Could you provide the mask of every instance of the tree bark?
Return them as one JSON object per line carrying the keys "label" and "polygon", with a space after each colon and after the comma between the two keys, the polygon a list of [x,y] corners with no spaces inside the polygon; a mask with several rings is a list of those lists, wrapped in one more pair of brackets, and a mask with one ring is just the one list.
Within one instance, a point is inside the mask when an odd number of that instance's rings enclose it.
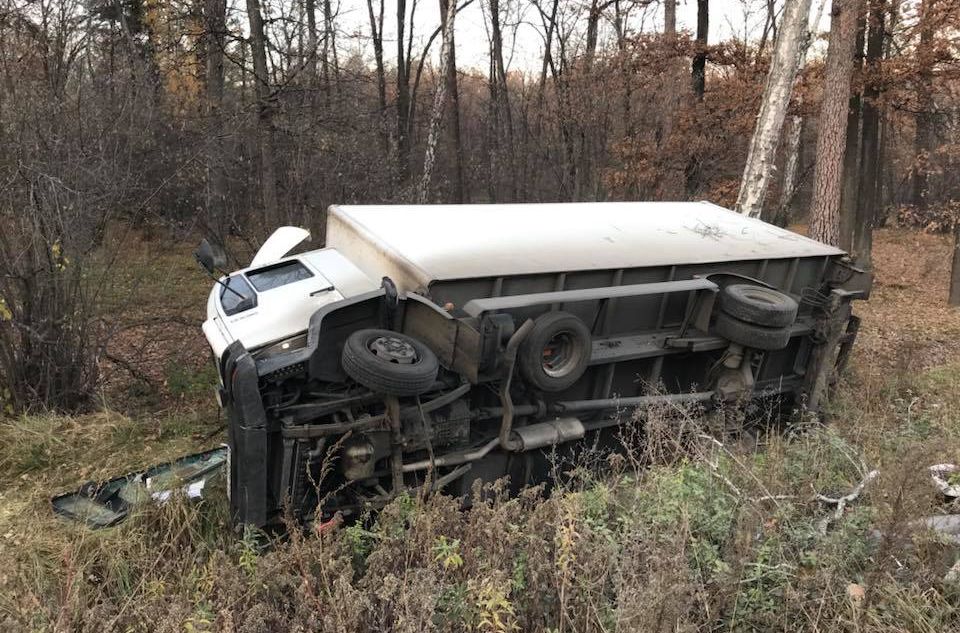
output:
{"label": "tree bark", "polygon": [[397,69],[396,74],[397,94],[396,99],[397,121],[397,164],[400,182],[405,184],[409,177],[410,140],[409,134],[410,112],[409,83],[409,59],[406,53],[404,36],[406,19],[406,0],[397,0]]}
{"label": "tree bark", "polygon": [[[457,67],[456,60],[455,30],[452,24],[454,18],[450,17],[451,27],[449,34],[449,40],[447,58],[445,65],[446,95],[446,124],[454,162],[452,200],[457,203],[464,203],[466,198],[463,168],[463,150],[460,123],[460,110]],[[440,5],[442,22],[446,26],[448,7],[445,0],[439,0]],[[453,9],[456,13],[456,3],[452,2]]]}
{"label": "tree bark", "polygon": [[776,211],[771,219],[772,223],[778,226],[785,226],[789,224],[794,197],[796,192],[800,161],[803,121],[800,116],[792,116],[789,120],[786,135],[786,142],[784,172],[780,200]]}
{"label": "tree bark", "polygon": [[676,0],[664,0],[664,34],[668,36],[676,36]]}
{"label": "tree bark", "polygon": [[317,63],[318,49],[319,44],[317,35],[316,16],[316,0],[305,0],[305,9],[307,24],[307,40],[308,56],[306,62],[306,70],[308,74],[308,87],[311,93],[310,103],[315,103],[315,93],[317,85],[318,73]]}
{"label": "tree bark", "polygon": [[448,84],[448,74],[451,64],[451,57],[450,53],[456,13],[456,0],[439,0],[445,5],[441,7],[441,15],[443,16],[442,43],[440,55],[441,63],[441,71],[438,76],[436,89],[429,122],[429,129],[425,151],[424,166],[418,190],[418,204],[425,204],[429,198],[429,188],[435,161],[437,144],[444,115]]}
{"label": "tree bark", "polygon": [[950,289],[949,291],[948,304],[952,306],[960,306],[960,220],[954,225],[954,244],[952,260]]}
{"label": "tree bark", "polygon": [[[860,145],[862,98],[861,91],[852,91],[848,103],[843,174],[843,184],[840,209],[841,225],[840,237],[842,248],[848,252],[852,251],[857,202],[859,195],[860,169]],[[866,22],[862,10],[857,20],[857,34],[854,49],[854,76],[862,72]]]}
{"label": "tree bark", "polygon": [[705,73],[707,56],[706,51],[709,27],[709,0],[697,0],[697,20],[696,43],[691,69],[692,86],[695,97],[698,102],[703,100],[705,92]]}
{"label": "tree bark", "polygon": [[388,148],[387,121],[386,80],[383,49],[383,36],[384,0],[380,0],[378,13],[374,12],[373,0],[367,0],[367,4],[376,69],[377,91],[379,111],[379,131],[382,150],[386,152]]}
{"label": "tree bark", "polygon": [[226,0],[204,0],[205,23],[206,85],[206,111],[209,134],[208,144],[209,154],[206,164],[207,170],[207,206],[209,218],[208,223],[215,232],[217,240],[223,245],[233,224],[227,216],[226,199],[226,181],[224,172],[223,121],[224,69],[224,58],[223,51],[226,27],[225,22]]}
{"label": "tree bark", "polygon": [[810,235],[815,239],[834,246],[840,247],[840,210],[847,116],[853,67],[853,53],[855,48],[860,0],[834,0],[831,12],[831,26],[825,70],[823,97],[820,110],[814,177],[814,188],[810,214]]}
{"label": "tree bark", "polygon": [[272,133],[272,98],[269,82],[266,53],[266,41],[260,4],[259,0],[246,0],[250,31],[251,56],[253,61],[255,92],[257,99],[257,130],[260,155],[260,175],[262,200],[267,226],[280,224],[276,184],[275,160]]}
{"label": "tree bark", "polygon": [[[514,196],[516,188],[513,148],[513,128],[503,54],[503,50],[499,0],[489,0],[491,24],[490,58],[490,79],[489,84],[491,116],[490,137],[491,201],[495,202],[498,196],[497,185],[501,165],[504,161],[510,183],[510,198]],[[501,133],[506,142],[506,152],[500,141]],[[508,154],[506,161],[502,160],[504,153]]]}
{"label": "tree bark", "polygon": [[934,108],[932,92],[932,62],[929,56],[932,52],[931,45],[936,26],[933,19],[935,0],[921,0],[919,11],[919,43],[916,54],[918,67],[917,77],[914,152],[915,156],[911,184],[912,202],[919,209],[925,209],[928,203],[929,173],[930,154],[933,149],[934,121]]}
{"label": "tree bark", "polygon": [[787,0],[778,37],[765,86],[759,114],[749,148],[746,163],[736,206],[737,211],[751,217],[760,217],[767,187],[774,168],[774,161],[798,68],[802,43],[807,31],[811,0]]}
{"label": "tree bark", "polygon": [[884,49],[886,0],[871,0],[870,4],[865,66],[866,71],[863,94],[860,157],[861,173],[855,219],[852,253],[858,265],[868,269],[872,267],[872,232],[878,213],[880,198],[880,142],[879,80],[877,74]]}

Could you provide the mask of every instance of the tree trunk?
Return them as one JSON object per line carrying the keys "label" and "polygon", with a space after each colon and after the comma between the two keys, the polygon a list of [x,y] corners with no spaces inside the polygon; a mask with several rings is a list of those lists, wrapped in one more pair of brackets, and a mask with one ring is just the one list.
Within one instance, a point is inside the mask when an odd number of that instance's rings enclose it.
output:
{"label": "tree trunk", "polygon": [[599,0],[591,0],[590,8],[588,13],[584,66],[588,73],[592,68],[595,57],[598,40],[599,24],[601,13],[599,5]]}
{"label": "tree trunk", "polygon": [[[454,18],[450,18],[451,28],[449,33],[448,58],[445,62],[446,96],[446,123],[454,164],[452,201],[461,204],[466,201],[463,168],[463,150],[460,125],[460,109],[456,57],[455,30],[452,25]],[[443,0],[439,0],[441,12],[441,19],[445,26],[447,22],[447,3]],[[452,3],[455,11],[456,6]]]}
{"label": "tree trunk", "polygon": [[773,57],[765,86],[760,110],[749,148],[736,207],[737,211],[751,217],[760,217],[767,187],[774,168],[774,161],[798,68],[801,46],[806,34],[811,0],[787,0],[779,35],[776,41]]}
{"label": "tree trunk", "polygon": [[[841,194],[840,219],[841,223],[840,238],[842,248],[848,252],[852,251],[857,202],[859,195],[860,169],[860,145],[862,97],[860,91],[853,91],[849,99],[847,115],[843,175],[843,186]],[[866,22],[862,10],[857,21],[857,33],[854,51],[854,74],[862,73]]]}
{"label": "tree trunk", "polygon": [[772,223],[778,226],[788,226],[790,219],[793,202],[796,192],[800,161],[803,121],[800,116],[791,116],[788,122],[788,128],[785,134],[786,140],[784,172],[779,203],[776,211],[771,219]]}
{"label": "tree trunk", "polygon": [[336,43],[336,33],[332,8],[330,0],[323,0],[324,20],[324,51],[323,55],[325,86],[329,98],[330,93],[331,77],[336,91],[339,92],[339,65],[337,48]]}
{"label": "tree trunk", "polygon": [[367,0],[367,4],[376,69],[377,90],[379,111],[379,127],[381,147],[385,153],[388,148],[387,121],[386,80],[383,50],[383,36],[384,0],[380,0],[379,12],[375,14],[372,0]]}
{"label": "tree trunk", "polygon": [[949,291],[948,304],[952,306],[960,306],[960,221],[955,223],[954,232],[954,244],[952,260],[950,289]]}
{"label": "tree trunk", "polygon": [[676,0],[664,0],[664,34],[668,36],[676,36]]}
{"label": "tree trunk", "polygon": [[232,222],[227,216],[226,199],[226,181],[224,171],[223,123],[224,67],[223,49],[226,29],[225,24],[226,0],[204,0],[205,23],[206,85],[206,111],[209,135],[208,141],[209,153],[206,163],[207,171],[207,198],[208,224],[216,233],[215,238],[223,245],[232,226]]}
{"label": "tree trunk", "polygon": [[429,129],[425,151],[424,166],[418,190],[418,204],[425,204],[429,197],[429,188],[436,156],[436,148],[444,115],[448,84],[448,74],[451,64],[451,57],[450,52],[452,41],[456,12],[456,0],[439,0],[445,5],[441,7],[441,14],[444,18],[442,32],[442,43],[440,55],[441,63],[441,71],[438,76],[436,89],[429,122]]}
{"label": "tree trunk", "polygon": [[260,155],[260,170],[261,190],[266,226],[273,226],[281,223],[277,196],[275,162],[272,133],[272,109],[266,53],[266,42],[259,0],[246,0],[250,31],[251,56],[253,61],[255,92],[257,99],[257,130]]}
{"label": "tree trunk", "polygon": [[831,12],[831,28],[825,70],[823,95],[818,123],[819,127],[815,163],[813,196],[810,214],[810,235],[815,239],[834,246],[840,247],[840,202],[842,187],[847,115],[853,66],[853,53],[855,48],[860,0],[835,0]]}
{"label": "tree trunk", "polygon": [[406,0],[397,0],[397,69],[396,73],[397,91],[396,101],[397,121],[397,151],[398,172],[401,183],[406,183],[409,177],[410,138],[409,133],[410,106],[409,89],[409,60],[406,54],[404,37],[406,17]]}
{"label": "tree trunk", "polygon": [[709,27],[709,0],[697,0],[697,20],[696,43],[691,70],[692,86],[695,97],[698,102],[703,100],[705,92],[705,72],[707,55],[706,51]]}
{"label": "tree trunk", "polygon": [[[491,60],[490,74],[491,118],[491,177],[495,183],[499,180],[494,176],[500,172],[500,164],[504,162],[510,183],[510,192],[508,196],[511,200],[515,196],[516,186],[513,152],[513,129],[503,54],[503,50],[499,0],[490,0],[491,34],[490,48]],[[500,137],[502,131],[507,151],[503,151]],[[504,153],[508,154],[506,161],[502,160]]]}
{"label": "tree trunk", "polygon": [[855,221],[852,253],[858,265],[868,269],[872,267],[872,232],[878,213],[880,186],[880,148],[879,144],[880,116],[878,101],[880,95],[877,74],[882,55],[885,36],[885,0],[870,0],[869,31],[866,48],[866,74],[863,93],[860,162],[861,173]]}
{"label": "tree trunk", "polygon": [[316,20],[316,0],[305,0],[305,8],[307,24],[307,40],[308,56],[306,62],[306,70],[308,74],[308,80],[307,84],[311,93],[310,102],[315,103],[315,95],[317,84],[318,75],[317,60],[319,43],[318,42]]}
{"label": "tree trunk", "polygon": [[920,36],[916,55],[918,67],[917,76],[914,152],[915,156],[912,177],[912,203],[919,209],[925,209],[928,203],[929,171],[930,154],[933,148],[934,122],[934,107],[932,93],[932,72],[931,45],[936,26],[933,20],[935,0],[921,0],[919,11],[919,24]]}

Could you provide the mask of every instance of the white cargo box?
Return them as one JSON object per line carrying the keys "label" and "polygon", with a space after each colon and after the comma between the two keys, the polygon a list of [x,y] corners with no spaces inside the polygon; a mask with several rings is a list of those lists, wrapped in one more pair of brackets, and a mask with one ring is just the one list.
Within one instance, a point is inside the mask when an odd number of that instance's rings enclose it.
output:
{"label": "white cargo box", "polygon": [[590,270],[839,255],[842,251],[792,232],[706,202],[607,202],[599,203],[571,203],[460,205],[331,206],[328,214],[327,245],[347,255],[364,272],[374,278],[387,274],[402,291],[425,289],[434,281]]}

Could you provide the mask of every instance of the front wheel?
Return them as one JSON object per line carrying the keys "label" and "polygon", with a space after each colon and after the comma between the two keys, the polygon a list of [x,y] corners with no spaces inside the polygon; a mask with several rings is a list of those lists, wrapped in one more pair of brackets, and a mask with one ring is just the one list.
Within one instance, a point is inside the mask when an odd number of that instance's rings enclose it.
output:
{"label": "front wheel", "polygon": [[376,329],[363,329],[355,332],[348,337],[344,345],[341,361],[344,371],[355,381],[377,393],[395,396],[415,396],[426,392],[435,384],[439,368],[438,358],[426,345],[416,339],[393,331]]}

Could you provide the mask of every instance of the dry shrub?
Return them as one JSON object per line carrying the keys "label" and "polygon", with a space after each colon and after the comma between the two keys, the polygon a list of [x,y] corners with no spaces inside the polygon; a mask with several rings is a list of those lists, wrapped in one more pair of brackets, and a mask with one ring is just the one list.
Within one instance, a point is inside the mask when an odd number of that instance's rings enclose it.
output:
{"label": "dry shrub", "polygon": [[[505,482],[472,489],[470,511],[449,497],[400,496],[377,514],[332,530],[293,530],[281,540],[250,531],[236,536],[227,530],[222,497],[194,504],[180,498],[161,507],[146,507],[114,531],[47,529],[45,545],[20,548],[0,583],[0,623],[14,630],[233,631],[577,631],[826,630],[873,631],[950,629],[958,625],[954,595],[940,580],[955,556],[948,545],[916,528],[912,518],[940,510],[916,464],[932,459],[934,446],[960,434],[953,418],[957,402],[899,404],[889,399],[901,391],[873,387],[868,392],[886,395],[889,406],[861,407],[893,441],[851,436],[843,422],[832,428],[810,426],[784,434],[759,434],[749,442],[732,442],[727,422],[704,420],[697,411],[676,407],[645,409],[622,427],[624,437],[634,432],[632,450],[615,458],[595,452],[577,463],[555,466],[566,475],[547,497],[539,488],[511,497]],[[871,467],[883,474],[823,532],[820,525],[834,509],[815,500],[815,494],[846,495]],[[842,390],[833,407],[839,416],[862,385],[851,393]],[[925,395],[933,387],[918,383],[910,387]],[[648,449],[640,440],[644,435],[658,448]],[[933,375],[934,385],[950,381]]]}

